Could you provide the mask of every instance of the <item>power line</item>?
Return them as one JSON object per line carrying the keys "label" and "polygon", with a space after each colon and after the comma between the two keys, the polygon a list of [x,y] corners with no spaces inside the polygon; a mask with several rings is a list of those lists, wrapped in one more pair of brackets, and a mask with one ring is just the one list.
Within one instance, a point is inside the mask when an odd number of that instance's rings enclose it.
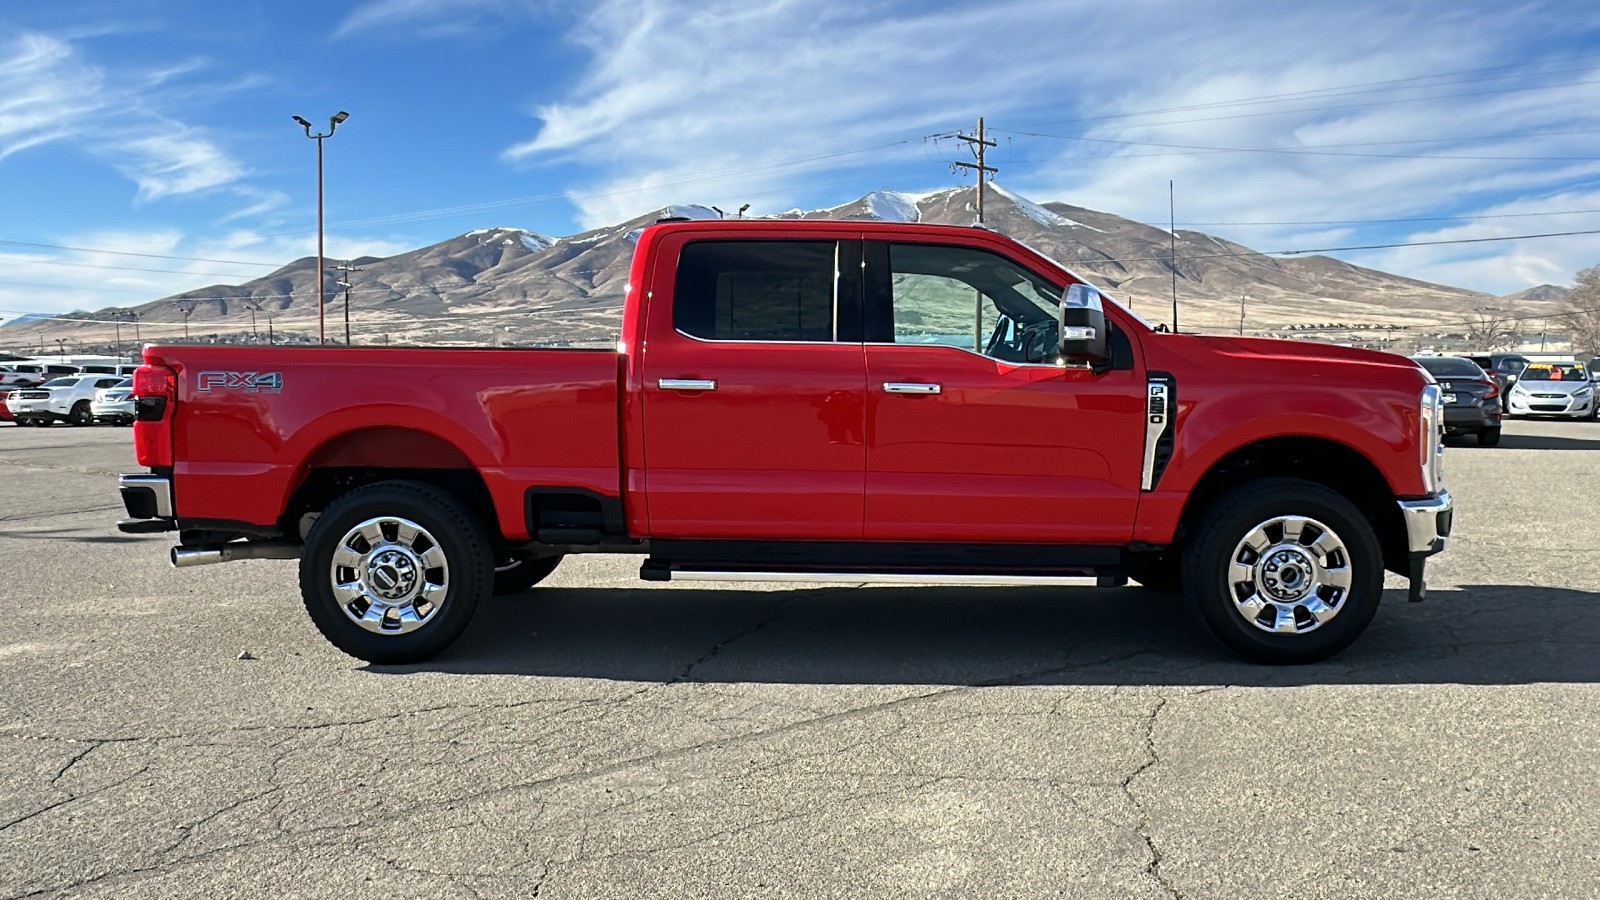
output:
{"label": "power line", "polygon": [[17,246],[91,253],[127,256],[155,259],[208,262],[224,264],[276,267],[282,263],[220,259],[156,254],[95,248],[88,248],[12,240],[0,239],[0,245]]}
{"label": "power line", "polygon": [[1119,140],[997,129],[1002,132],[1033,137],[1116,145],[1153,147],[1214,153],[1250,153],[1368,158],[1486,161],[1567,161],[1590,162],[1600,160],[1597,156],[1525,156],[1367,153],[1299,148],[1264,148],[1222,147],[1154,142]]}

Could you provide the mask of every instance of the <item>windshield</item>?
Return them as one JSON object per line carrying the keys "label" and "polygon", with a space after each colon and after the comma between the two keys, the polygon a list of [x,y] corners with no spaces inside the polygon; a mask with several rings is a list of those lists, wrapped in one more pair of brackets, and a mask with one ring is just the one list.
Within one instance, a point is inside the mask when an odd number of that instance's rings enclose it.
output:
{"label": "windshield", "polygon": [[1461,377],[1482,378],[1486,375],[1479,366],[1469,359],[1454,357],[1414,357],[1415,361],[1430,373],[1437,377]]}
{"label": "windshield", "polygon": [[1534,363],[1527,366],[1522,375],[1523,381],[1588,381],[1588,372],[1583,365],[1578,363]]}

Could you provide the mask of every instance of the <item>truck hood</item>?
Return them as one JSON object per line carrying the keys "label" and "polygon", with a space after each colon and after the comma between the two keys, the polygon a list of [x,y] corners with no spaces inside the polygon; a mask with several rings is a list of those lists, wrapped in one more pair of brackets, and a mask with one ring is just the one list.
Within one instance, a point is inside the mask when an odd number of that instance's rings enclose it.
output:
{"label": "truck hood", "polygon": [[1269,386],[1295,387],[1316,384],[1326,387],[1343,386],[1361,389],[1383,387],[1411,393],[1433,380],[1416,362],[1400,354],[1302,341],[1213,335],[1160,335],[1145,342],[1146,366],[1150,371],[1168,371],[1182,379],[1187,376],[1218,384],[1231,383],[1258,389]]}

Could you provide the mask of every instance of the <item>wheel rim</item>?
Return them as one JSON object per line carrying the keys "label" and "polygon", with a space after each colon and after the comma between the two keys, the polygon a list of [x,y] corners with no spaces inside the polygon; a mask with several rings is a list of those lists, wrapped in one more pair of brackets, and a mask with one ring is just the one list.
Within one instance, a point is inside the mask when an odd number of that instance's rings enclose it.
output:
{"label": "wheel rim", "polygon": [[350,528],[339,541],[332,556],[330,576],[335,597],[345,615],[359,627],[381,636],[414,632],[435,619],[444,602],[449,584],[448,564],[443,549],[429,531],[410,519],[387,516],[368,519]]}
{"label": "wheel rim", "polygon": [[1335,618],[1344,606],[1354,577],[1347,545],[1330,527],[1314,519],[1300,516],[1276,516],[1257,525],[1236,545],[1226,575],[1235,611],[1254,628],[1269,633],[1299,635],[1317,630]]}

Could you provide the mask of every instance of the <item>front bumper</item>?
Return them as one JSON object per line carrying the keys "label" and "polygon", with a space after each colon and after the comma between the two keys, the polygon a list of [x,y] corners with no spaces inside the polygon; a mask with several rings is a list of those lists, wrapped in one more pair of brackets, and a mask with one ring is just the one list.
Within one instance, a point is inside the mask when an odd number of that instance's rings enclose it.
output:
{"label": "front bumper", "polygon": [[149,474],[123,474],[118,476],[119,491],[129,518],[118,522],[118,529],[126,533],[151,533],[172,531],[177,528],[173,511],[171,480],[164,476]]}
{"label": "front bumper", "polygon": [[1539,392],[1518,392],[1508,396],[1507,411],[1516,415],[1535,415],[1569,417],[1586,417],[1591,414],[1595,399],[1592,395],[1583,397],[1574,397],[1570,395],[1559,395],[1541,396]]}
{"label": "front bumper", "polygon": [[1409,552],[1413,555],[1431,556],[1444,550],[1453,524],[1453,501],[1449,492],[1443,489],[1436,497],[1419,500],[1406,500],[1398,501],[1406,527]]}

